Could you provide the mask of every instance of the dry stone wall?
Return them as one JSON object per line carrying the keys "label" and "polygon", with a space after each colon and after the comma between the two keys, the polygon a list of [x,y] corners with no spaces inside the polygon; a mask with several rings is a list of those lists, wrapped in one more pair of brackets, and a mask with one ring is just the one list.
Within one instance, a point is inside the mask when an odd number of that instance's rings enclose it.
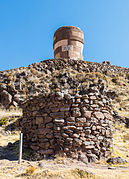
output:
{"label": "dry stone wall", "polygon": [[61,92],[57,92],[53,94],[46,96],[42,94],[37,97],[33,97],[22,104],[23,110],[23,118],[21,122],[24,139],[24,147],[28,147],[37,153],[41,155],[52,155],[59,154],[63,155],[87,162],[96,161],[94,160],[99,159],[102,157],[108,157],[111,153],[113,132],[112,125],[112,109],[109,101],[107,97],[100,93],[97,88],[91,87],[86,94],[81,95],[77,94],[75,95],[65,94]]}

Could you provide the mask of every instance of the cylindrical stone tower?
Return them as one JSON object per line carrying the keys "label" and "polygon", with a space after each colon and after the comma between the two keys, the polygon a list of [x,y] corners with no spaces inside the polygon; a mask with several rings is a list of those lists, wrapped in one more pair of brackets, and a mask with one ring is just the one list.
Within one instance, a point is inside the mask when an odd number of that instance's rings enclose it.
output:
{"label": "cylindrical stone tower", "polygon": [[58,29],[57,29],[54,35],[53,47],[54,49],[54,57],[55,59],[62,58],[68,58],[77,60],[79,59],[83,60],[83,54],[82,56],[83,51],[84,37],[83,33],[80,29],[80,28],[72,26],[64,26]]}

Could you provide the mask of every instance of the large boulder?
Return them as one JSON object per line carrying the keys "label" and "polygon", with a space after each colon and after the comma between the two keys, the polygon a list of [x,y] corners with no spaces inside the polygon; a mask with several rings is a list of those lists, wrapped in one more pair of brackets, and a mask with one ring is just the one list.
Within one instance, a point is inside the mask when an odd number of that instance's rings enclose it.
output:
{"label": "large boulder", "polygon": [[11,94],[10,94],[5,90],[3,90],[0,94],[0,100],[1,104],[5,106],[6,107],[7,107],[11,104],[12,100],[12,98]]}

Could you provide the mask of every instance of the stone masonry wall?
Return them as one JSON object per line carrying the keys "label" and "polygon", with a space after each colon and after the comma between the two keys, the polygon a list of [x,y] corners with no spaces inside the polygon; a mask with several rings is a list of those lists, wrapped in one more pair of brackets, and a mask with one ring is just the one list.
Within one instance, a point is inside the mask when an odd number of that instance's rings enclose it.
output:
{"label": "stone masonry wall", "polygon": [[79,60],[83,60],[83,54],[82,56],[84,40],[84,35],[80,28],[75,27],[71,26],[65,26],[58,29],[57,30],[54,35],[53,47],[54,49],[54,57],[55,59],[64,58],[70,58],[76,60],[81,59]]}
{"label": "stone masonry wall", "polygon": [[60,154],[80,160],[87,162],[96,161],[94,160],[99,159],[102,157],[108,157],[111,153],[113,132],[112,125],[112,121],[111,106],[109,101],[107,97],[102,95],[95,87],[91,87],[88,92],[84,95],[77,95],[73,96],[59,92],[46,96],[41,95],[28,100],[22,105],[23,109],[22,130],[24,138],[24,147],[28,147],[37,153],[48,156],[51,155]]}

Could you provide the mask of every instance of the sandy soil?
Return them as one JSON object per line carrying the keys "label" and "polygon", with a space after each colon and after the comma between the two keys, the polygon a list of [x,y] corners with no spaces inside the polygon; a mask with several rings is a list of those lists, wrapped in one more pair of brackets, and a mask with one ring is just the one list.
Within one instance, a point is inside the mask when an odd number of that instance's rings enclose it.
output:
{"label": "sandy soil", "polygon": [[[16,155],[16,159],[14,155],[11,151],[6,150],[7,153],[6,153],[5,158],[1,159],[0,160],[0,178],[2,179],[9,178],[7,179],[20,178],[56,178],[74,179],[83,178],[87,178],[87,173],[90,179],[91,178],[118,179],[124,179],[129,178],[129,166],[120,166],[110,167],[103,162],[105,161],[101,161],[95,164],[89,164],[87,165],[83,163],[78,161],[65,158],[58,157],[53,160],[45,160],[37,161],[33,162],[33,161],[22,160],[21,164],[18,164],[18,159]],[[8,133],[4,133],[3,129],[0,129],[1,130],[0,137],[0,153],[4,151],[4,153],[9,141],[13,143],[19,139],[19,132]],[[12,159],[11,157],[12,154]]]}
{"label": "sandy soil", "polygon": [[12,116],[10,117],[17,116],[22,116],[22,110],[10,110],[12,111],[8,110],[4,110],[0,109],[0,118],[4,117],[8,117]]}
{"label": "sandy soil", "polygon": [[[62,179],[78,179],[82,178],[107,179],[128,179],[129,177],[129,165],[110,166],[104,161],[98,161],[97,163],[85,164],[81,162],[74,160],[57,156],[56,158],[52,160],[30,161],[26,160],[22,160],[21,164],[18,164],[18,143],[20,131],[13,130],[9,130],[10,128],[2,127],[0,127],[0,179],[6,179],[4,178],[11,179],[16,178],[29,179],[27,178],[34,179]],[[123,156],[122,157],[126,156],[126,160],[129,159],[126,154],[129,154],[129,129],[125,128],[123,128],[120,126],[115,126],[116,130],[114,134],[114,156],[119,156],[122,152]]]}

